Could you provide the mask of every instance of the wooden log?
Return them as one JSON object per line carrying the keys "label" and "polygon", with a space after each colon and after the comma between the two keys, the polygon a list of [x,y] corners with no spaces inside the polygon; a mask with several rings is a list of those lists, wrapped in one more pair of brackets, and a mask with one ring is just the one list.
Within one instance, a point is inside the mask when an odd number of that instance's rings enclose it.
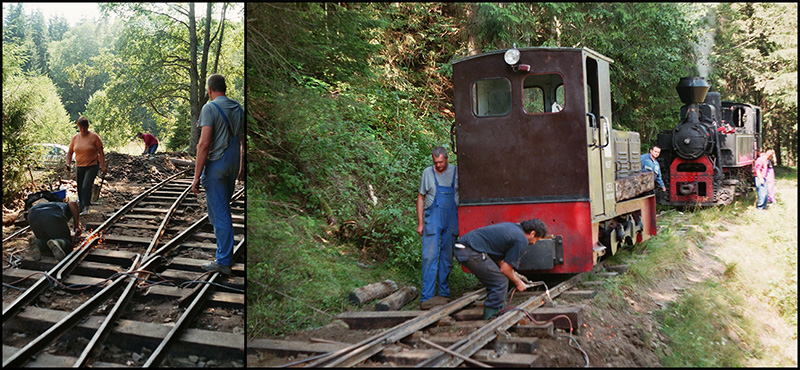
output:
{"label": "wooden log", "polygon": [[349,296],[349,300],[353,303],[360,306],[375,299],[380,299],[388,296],[399,289],[397,285],[394,281],[388,280],[384,280],[386,281],[371,284],[355,289]]}
{"label": "wooden log", "polygon": [[389,296],[385,298],[376,304],[375,309],[377,311],[394,311],[399,310],[416,297],[418,293],[417,287],[411,286],[406,286]]}
{"label": "wooden log", "polygon": [[646,172],[639,172],[623,178],[619,178],[615,180],[615,200],[618,202],[623,200],[630,199],[654,188],[654,172],[644,171]]}
{"label": "wooden log", "polygon": [[195,162],[181,159],[174,158],[170,158],[169,161],[176,165],[185,166],[194,166],[195,164]]}

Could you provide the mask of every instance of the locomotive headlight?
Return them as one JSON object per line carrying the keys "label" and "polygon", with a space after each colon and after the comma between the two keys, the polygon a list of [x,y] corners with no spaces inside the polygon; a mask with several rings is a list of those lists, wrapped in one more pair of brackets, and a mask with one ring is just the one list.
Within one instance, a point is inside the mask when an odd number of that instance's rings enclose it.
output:
{"label": "locomotive headlight", "polygon": [[507,64],[511,66],[512,66],[518,63],[520,59],[520,54],[519,50],[515,47],[507,50],[504,55],[504,59]]}

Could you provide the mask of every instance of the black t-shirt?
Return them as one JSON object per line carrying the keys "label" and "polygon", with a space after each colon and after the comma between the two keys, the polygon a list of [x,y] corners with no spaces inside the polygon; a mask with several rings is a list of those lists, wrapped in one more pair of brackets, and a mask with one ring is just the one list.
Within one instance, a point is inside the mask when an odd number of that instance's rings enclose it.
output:
{"label": "black t-shirt", "polygon": [[520,224],[507,222],[487,226],[471,231],[459,238],[457,242],[470,246],[475,251],[488,254],[494,260],[503,260],[515,269],[519,268],[519,263],[524,252],[529,244],[528,240]]}

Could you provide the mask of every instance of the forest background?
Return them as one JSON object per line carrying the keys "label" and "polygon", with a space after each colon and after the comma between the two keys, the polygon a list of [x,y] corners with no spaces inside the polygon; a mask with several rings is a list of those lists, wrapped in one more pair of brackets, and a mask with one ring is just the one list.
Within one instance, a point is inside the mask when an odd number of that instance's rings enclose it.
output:
{"label": "forest background", "polygon": [[244,103],[244,50],[243,3],[212,3],[196,5],[192,3],[99,3],[103,17],[82,19],[73,26],[61,15],[46,19],[40,10],[27,11],[22,3],[3,3],[3,133],[2,137],[3,177],[3,205],[10,208],[19,203],[28,190],[28,170],[35,164],[34,143],[50,143],[68,145],[76,131],[75,122],[82,115],[89,119],[91,131],[99,133],[107,152],[141,140],[133,136],[139,131],[151,133],[159,138],[159,151],[185,150],[194,154],[197,132],[195,123],[207,99],[205,81],[210,74],[219,73],[226,77],[229,97]]}
{"label": "forest background", "polygon": [[[432,164],[429,150],[436,145],[450,146],[450,128],[453,121],[452,61],[466,56],[509,47],[587,47],[613,59],[611,74],[614,128],[641,132],[643,150],[654,144],[659,130],[672,129],[679,120],[680,103],[675,88],[679,78],[704,72],[714,91],[720,91],[723,100],[747,102],[764,108],[764,145],[779,152],[778,165],[797,166],[797,4],[761,3],[727,3],[710,5],[675,3],[262,3],[247,5],[247,94],[249,102],[248,143],[248,336],[278,336],[293,330],[318,326],[330,320],[331,315],[348,309],[345,297],[351,289],[388,277],[421,287],[420,237],[416,234],[415,200],[421,171]],[[472,282],[455,268],[450,279],[454,291]],[[457,165],[457,156],[451,154],[450,162]]]}

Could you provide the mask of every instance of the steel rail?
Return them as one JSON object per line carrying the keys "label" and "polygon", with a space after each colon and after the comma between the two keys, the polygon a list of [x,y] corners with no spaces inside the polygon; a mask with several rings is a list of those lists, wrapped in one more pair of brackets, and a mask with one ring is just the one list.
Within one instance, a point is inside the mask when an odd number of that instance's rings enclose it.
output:
{"label": "steel rail", "polygon": [[[460,341],[447,348],[452,351],[466,357],[470,357],[498,336],[496,332],[506,330],[517,323],[524,317],[524,313],[516,310],[504,314],[472,333],[466,338],[466,342]],[[441,353],[415,366],[417,367],[456,367],[463,363],[463,359],[446,353]],[[583,273],[573,277],[550,289],[549,290],[549,296],[554,297],[571,288],[578,285],[585,277],[587,273]],[[548,292],[538,295],[530,298],[517,307],[529,312],[543,305],[548,296]],[[594,267],[592,271],[594,271],[603,264],[600,263]]]}
{"label": "steel rail", "polygon": [[[206,283],[190,305],[177,321],[170,331],[160,343],[158,347],[153,352],[149,357],[143,367],[160,366],[160,362],[166,354],[165,349],[169,347],[178,336],[185,328],[190,321],[197,313],[206,299],[210,291],[211,285]],[[233,255],[236,256],[242,248],[245,242],[245,237],[234,247]],[[221,274],[220,272],[215,272],[208,281],[215,282]]]}
{"label": "steel rail", "polygon": [[[159,261],[159,257],[163,257],[181,243],[188,237],[193,234],[198,230],[207,222],[208,216],[205,215],[176,236],[161,248],[157,249],[154,253],[150,254],[151,249],[157,245],[168,223],[168,219],[170,219],[179,205],[183,201],[190,190],[191,186],[190,185],[173,204],[155,235],[148,248],[147,254],[137,270],[150,270],[152,265]],[[92,339],[72,367],[82,367],[86,366],[90,359],[98,353],[99,347],[105,340],[113,328],[112,324],[118,320],[127,304],[132,297],[138,283],[138,279],[133,279],[118,300],[117,303],[107,316],[103,324],[96,332]],[[232,197],[232,202],[236,201],[243,193],[242,189]],[[142,273],[138,273],[137,276],[141,277]]]}
{"label": "steel rail", "polygon": [[[86,316],[90,314],[101,304],[109,298],[121,287],[123,282],[131,276],[126,274],[119,277],[113,282],[58,322],[49,328],[43,333],[16,352],[3,362],[3,367],[22,367],[26,362],[35,357],[35,354],[42,350],[54,340],[73,327],[81,322]],[[135,266],[139,261],[140,257],[138,254],[132,266]],[[129,273],[134,270],[132,268],[128,270]]]}
{"label": "steel rail", "polygon": [[383,350],[383,345],[395,342],[429,325],[485,296],[487,290],[483,288],[457,299],[447,305],[439,306],[411,320],[397,325],[389,330],[342,349],[330,352],[325,356],[311,363],[306,367],[343,367],[352,366]]}
{"label": "steel rail", "polygon": [[4,324],[19,313],[23,307],[27,305],[31,302],[47,287],[48,279],[55,275],[55,280],[62,281],[62,276],[72,271],[85,257],[91,249],[90,247],[94,242],[98,240],[103,230],[118,219],[125,213],[131,209],[149,194],[158,189],[168,182],[190,170],[184,170],[164,180],[135,198],[108,219],[91,233],[78,247],[74,249],[63,259],[59,262],[41,278],[23,293],[13,302],[3,309],[2,320]]}
{"label": "steel rail", "polygon": [[13,233],[7,237],[5,238],[3,238],[2,243],[4,243],[9,240],[22,233],[30,228],[30,225],[29,225]]}
{"label": "steel rail", "polygon": [[[101,233],[109,226],[115,222],[142,200],[171,181],[189,171],[190,170],[184,170],[167,178],[158,184],[145,191],[123,207],[108,219],[96,229],[87,237],[87,241],[93,237],[100,237]],[[70,263],[57,273],[56,279],[62,282],[62,276],[68,275],[89,253],[91,249],[89,248],[83,248],[81,252],[72,257],[72,259]]]}
{"label": "steel rail", "polygon": [[[99,347],[105,340],[113,328],[112,324],[117,321],[135,292],[135,287],[138,286],[138,279],[131,279],[128,285],[121,295],[112,309],[106,316],[106,318],[94,335],[72,367],[84,367],[90,359],[95,354],[99,352]],[[154,235],[144,255],[143,259],[150,261],[155,261],[149,259],[152,249],[157,245],[164,233],[168,224],[178,207],[184,200],[192,186],[187,186],[180,196],[174,201]],[[136,273],[137,277],[141,278],[144,273]],[[133,270],[141,270],[141,267],[137,265]]]}

